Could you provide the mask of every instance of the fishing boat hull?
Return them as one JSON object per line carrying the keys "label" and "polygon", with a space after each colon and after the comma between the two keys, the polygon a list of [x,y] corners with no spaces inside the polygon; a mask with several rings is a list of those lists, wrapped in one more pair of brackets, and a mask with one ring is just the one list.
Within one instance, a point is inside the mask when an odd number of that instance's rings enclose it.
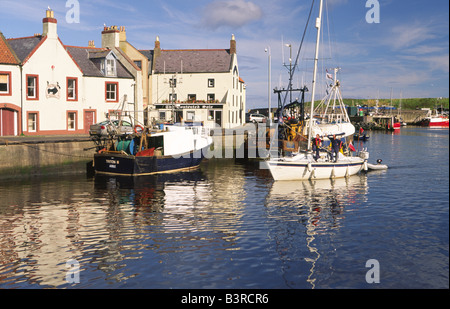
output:
{"label": "fishing boat hull", "polygon": [[184,171],[197,168],[203,160],[204,154],[209,150],[209,145],[201,150],[194,151],[176,156],[137,156],[126,154],[106,152],[104,153],[98,153],[94,155],[94,169],[97,174],[110,175],[135,176],[159,174],[162,173],[168,173],[180,171]]}
{"label": "fishing boat hull", "polygon": [[448,118],[440,117],[429,117],[422,122],[422,126],[433,127],[449,127],[449,120]]}
{"label": "fishing boat hull", "polygon": [[367,168],[367,162],[365,159],[358,157],[345,157],[335,162],[316,162],[306,155],[304,158],[293,158],[292,160],[282,159],[276,159],[268,160],[267,164],[274,180],[283,181],[321,179],[340,178],[354,175]]}

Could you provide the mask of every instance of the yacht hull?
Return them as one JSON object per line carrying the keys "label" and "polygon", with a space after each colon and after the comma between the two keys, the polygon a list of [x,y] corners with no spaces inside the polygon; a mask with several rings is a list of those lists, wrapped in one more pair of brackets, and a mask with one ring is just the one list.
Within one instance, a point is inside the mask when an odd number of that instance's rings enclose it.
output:
{"label": "yacht hull", "polygon": [[358,157],[350,157],[334,162],[316,162],[312,160],[305,159],[295,160],[290,160],[276,159],[267,161],[267,164],[274,180],[301,180],[322,179],[339,178],[351,176],[356,174],[363,170],[367,170],[367,165],[366,160]]}

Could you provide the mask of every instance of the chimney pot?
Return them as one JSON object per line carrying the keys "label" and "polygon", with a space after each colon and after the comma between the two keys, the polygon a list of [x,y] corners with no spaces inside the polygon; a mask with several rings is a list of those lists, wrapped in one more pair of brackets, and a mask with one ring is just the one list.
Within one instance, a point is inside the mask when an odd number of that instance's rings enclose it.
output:
{"label": "chimney pot", "polygon": [[159,36],[156,36],[155,44],[154,53],[154,57],[159,57],[161,55],[161,51],[160,44]]}
{"label": "chimney pot", "polygon": [[46,11],[46,16],[43,20],[43,31],[42,35],[53,39],[58,37],[57,32],[57,21],[54,17],[54,12],[49,7]]}
{"label": "chimney pot", "polygon": [[236,46],[236,42],[234,34],[233,33],[230,41],[230,54],[236,54],[237,52]]}

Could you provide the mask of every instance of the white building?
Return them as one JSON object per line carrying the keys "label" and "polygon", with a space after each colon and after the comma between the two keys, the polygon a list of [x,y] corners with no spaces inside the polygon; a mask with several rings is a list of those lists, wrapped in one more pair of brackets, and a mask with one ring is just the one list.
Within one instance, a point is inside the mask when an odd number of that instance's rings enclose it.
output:
{"label": "white building", "polygon": [[13,135],[18,135],[21,130],[21,95],[20,90],[21,81],[20,77],[21,75],[18,57],[16,55],[1,32],[0,33],[0,136]]}
{"label": "white building", "polygon": [[63,44],[57,33],[57,21],[49,8],[43,21],[43,33],[28,37],[7,39],[0,34],[0,136],[15,135],[86,134],[91,124],[105,120],[106,114],[120,109],[125,97],[127,101],[125,107],[139,123],[150,122],[202,120],[207,127],[218,126],[232,128],[245,123],[246,98],[245,85],[239,74],[235,36],[231,37],[229,49],[161,50],[159,38],[157,38],[154,50],[138,50],[126,41],[125,27],[105,27],[102,32],[102,48],[96,48],[91,40],[88,47],[68,46]]}
{"label": "white building", "polygon": [[236,42],[233,34],[230,43],[230,49],[202,49],[180,50],[161,50],[159,38],[156,39],[152,62],[153,66],[150,79],[152,103],[149,117],[161,121],[189,121],[193,120],[203,121],[206,126],[212,127],[217,125],[226,128],[236,127],[245,123],[246,98],[244,81],[240,78],[236,52]]}
{"label": "white building", "polygon": [[6,40],[7,46],[16,57],[18,63],[12,68],[1,70],[11,73],[0,75],[9,77],[12,82],[10,88],[11,95],[7,97],[0,96],[0,103],[5,99],[10,100],[5,107],[9,118],[12,111],[18,113],[17,128],[12,132],[11,125],[6,129],[7,135],[23,134],[27,135],[80,134],[87,133],[91,124],[105,119],[106,113],[117,110],[125,97],[133,104],[132,110],[142,109],[135,97],[138,90],[135,80],[141,73],[139,68],[129,62],[120,50],[107,48],[81,47],[65,46],[57,35],[57,21],[52,10],[47,10],[46,16],[43,20],[43,32],[30,37],[10,39]]}

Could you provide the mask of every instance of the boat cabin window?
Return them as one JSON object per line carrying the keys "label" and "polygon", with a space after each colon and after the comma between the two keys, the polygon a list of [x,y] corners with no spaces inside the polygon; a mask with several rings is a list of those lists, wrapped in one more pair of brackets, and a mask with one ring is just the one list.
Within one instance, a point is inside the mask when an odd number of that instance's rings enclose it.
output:
{"label": "boat cabin window", "polygon": [[163,136],[151,136],[148,140],[148,147],[149,149],[152,148],[158,149],[159,147],[163,148],[164,145],[163,140]]}

